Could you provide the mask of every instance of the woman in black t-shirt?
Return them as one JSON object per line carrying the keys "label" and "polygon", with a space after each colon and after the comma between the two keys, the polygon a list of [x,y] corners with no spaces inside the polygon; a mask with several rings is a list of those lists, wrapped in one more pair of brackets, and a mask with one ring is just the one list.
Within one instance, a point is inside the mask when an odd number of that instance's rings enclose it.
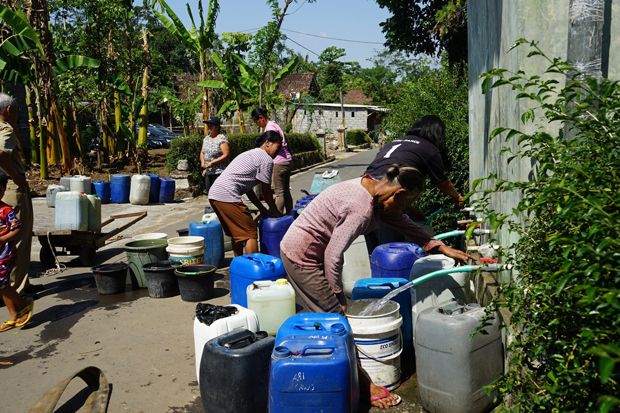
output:
{"label": "woman in black t-shirt", "polygon": [[[384,145],[366,170],[364,175],[378,180],[382,178],[389,167],[394,165],[415,167],[430,179],[433,184],[443,193],[453,198],[458,209],[463,207],[464,198],[456,189],[445,173],[449,165],[445,141],[445,125],[439,117],[434,115],[427,115],[415,122],[413,126],[404,137],[392,141]],[[389,242],[401,241],[402,237],[398,231],[393,231],[388,227],[380,226],[378,230],[366,239],[369,253],[377,246]]]}

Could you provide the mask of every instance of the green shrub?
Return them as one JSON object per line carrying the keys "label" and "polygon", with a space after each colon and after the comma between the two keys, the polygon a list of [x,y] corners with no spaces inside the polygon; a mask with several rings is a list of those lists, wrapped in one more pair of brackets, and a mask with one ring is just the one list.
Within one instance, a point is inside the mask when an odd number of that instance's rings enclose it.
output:
{"label": "green shrub", "polygon": [[[190,176],[190,184],[195,187],[197,192],[204,188],[204,180],[201,174],[202,170],[200,164],[200,153],[202,146],[203,136],[194,135],[180,137],[172,141],[171,146],[166,159],[166,165],[169,172],[175,170],[179,160],[185,159],[188,161]],[[295,167],[300,167],[307,166],[304,161],[323,159],[322,151],[318,141],[314,135],[307,133],[302,134],[296,133],[286,134],[287,144],[293,155],[293,163]],[[227,135],[231,148],[231,159],[241,153],[250,149],[254,148],[254,142],[258,134],[234,134]],[[309,151],[318,153],[318,158],[312,155],[308,155]]]}
{"label": "green shrub", "polygon": [[[518,162],[535,161],[530,179],[525,181],[502,181],[492,176],[475,184],[486,182],[489,189],[476,191],[481,198],[475,205],[493,225],[494,229],[504,225],[520,239],[515,244],[506,246],[505,260],[514,263],[518,273],[514,281],[502,287],[502,296],[495,299],[493,306],[506,308],[510,313],[514,338],[508,348],[510,354],[507,373],[492,387],[501,395],[511,411],[530,412],[599,412],[616,411],[620,408],[620,312],[620,242],[620,89],[617,81],[595,79],[580,73],[563,61],[546,57],[534,42],[528,56],[541,56],[550,62],[544,76],[495,69],[484,75],[483,88],[507,86],[518,92],[517,98],[526,100],[533,108],[524,112],[521,119],[533,132],[529,134],[514,129],[498,128],[491,133],[491,138],[520,142],[518,151],[506,146],[505,151]],[[523,197],[510,215],[494,212],[490,201],[496,194],[515,191]],[[556,132],[549,133],[536,127],[541,124],[558,126]],[[566,78],[566,86],[559,86],[558,75]]]}
{"label": "green shrub", "polygon": [[354,129],[346,132],[346,137],[347,145],[360,145],[368,143],[371,143],[371,139],[365,130],[358,129]]}
{"label": "green shrub", "polygon": [[[461,194],[468,193],[469,186],[468,95],[467,79],[455,71],[444,68],[433,70],[425,70],[419,77],[409,80],[405,80],[399,87],[400,92],[397,101],[389,107],[389,111],[383,126],[389,134],[388,141],[405,135],[406,131],[412,127],[415,121],[426,115],[434,114],[440,117],[446,125],[446,142],[451,168],[447,171],[447,175]],[[442,193],[428,181],[425,190],[418,199],[415,206],[427,214],[442,209],[448,211],[454,207],[454,201]],[[454,223],[457,215],[451,211],[436,214],[431,223],[436,232],[441,232],[454,229]]]}

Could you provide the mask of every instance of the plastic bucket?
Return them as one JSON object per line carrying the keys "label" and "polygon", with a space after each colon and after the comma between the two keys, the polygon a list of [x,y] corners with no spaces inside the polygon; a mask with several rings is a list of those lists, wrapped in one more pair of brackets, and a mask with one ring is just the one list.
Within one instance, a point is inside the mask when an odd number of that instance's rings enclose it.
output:
{"label": "plastic bucket", "polygon": [[204,261],[204,246],[189,246],[170,245],[165,249],[168,253],[171,264],[175,267],[186,265],[193,265],[202,264]]}
{"label": "plastic bucket", "polygon": [[143,233],[145,234],[140,234],[133,237],[133,240],[137,241],[140,240],[162,240],[167,238],[167,234],[165,233]]}
{"label": "plastic bucket", "polygon": [[154,263],[161,261],[166,260],[166,253],[165,249],[167,244],[167,240],[140,240],[128,242],[125,246],[128,259],[129,268],[132,274],[132,288],[147,288],[147,283],[144,275],[143,266],[147,264]]}
{"label": "plastic bucket", "polygon": [[159,261],[159,262],[147,264],[143,266],[143,269],[148,288],[149,296],[153,298],[162,298],[175,296],[179,294],[179,288],[177,278],[174,272],[174,269],[169,261]]}
{"label": "plastic bucket", "polygon": [[389,300],[385,306],[370,316],[360,316],[359,313],[368,305],[376,301],[372,299],[353,300],[347,311],[347,318],[350,324],[356,346],[358,350],[361,366],[369,375],[373,383],[393,390],[399,386],[401,378],[400,358],[402,351],[402,338],[400,328],[402,324],[402,318],[399,311],[400,307],[398,303]]}
{"label": "plastic bucket", "polygon": [[195,302],[207,300],[213,297],[213,290],[214,280],[212,275],[215,273],[217,267],[209,265],[184,265],[175,269],[175,273],[177,277],[180,294],[183,301]]}
{"label": "plastic bucket", "polygon": [[178,237],[173,237],[168,240],[168,245],[173,246],[183,246],[187,247],[192,246],[204,246],[204,236],[180,236]]}
{"label": "plastic bucket", "polygon": [[181,228],[176,230],[179,237],[188,236],[189,232],[189,228]]}
{"label": "plastic bucket", "polygon": [[173,266],[202,264],[204,261],[204,237],[200,236],[181,236],[168,239],[168,246],[166,249],[169,255],[169,259]]}
{"label": "plastic bucket", "polygon": [[95,281],[99,294],[103,295],[124,293],[128,267],[127,263],[114,263],[112,264],[103,264],[92,268],[91,270],[94,276]]}

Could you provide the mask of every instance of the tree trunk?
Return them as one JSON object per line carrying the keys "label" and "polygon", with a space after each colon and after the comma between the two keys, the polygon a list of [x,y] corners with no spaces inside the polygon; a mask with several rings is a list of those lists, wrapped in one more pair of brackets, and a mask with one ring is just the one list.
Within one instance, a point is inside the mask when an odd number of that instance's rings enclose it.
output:
{"label": "tree trunk", "polygon": [[[203,96],[201,104],[201,108],[203,116],[203,122],[209,119],[209,93],[208,88],[204,87],[203,90]],[[200,81],[204,81],[207,80],[206,69],[206,57],[201,53],[199,61],[200,67]],[[204,123],[203,128],[203,133],[205,137],[208,133],[208,127],[206,123]]]}
{"label": "tree trunk", "polygon": [[149,86],[148,86],[150,71],[150,59],[148,37],[148,32],[145,28],[143,31],[143,44],[145,65],[143,70],[142,89],[142,93],[143,103],[139,115],[140,127],[138,135],[138,172],[141,173],[141,168],[147,164],[148,159],[147,142],[148,120],[148,108]]}
{"label": "tree trunk", "polygon": [[239,121],[240,133],[245,133],[245,123],[243,110],[239,108],[238,113]]}
{"label": "tree trunk", "polygon": [[[26,85],[25,88],[27,111],[29,130],[29,134],[31,146],[31,155],[30,159],[32,164],[39,164],[39,147],[37,139],[35,123],[36,122],[34,114],[35,110],[32,99],[33,93],[32,89]],[[36,104],[36,97],[35,102]]]}
{"label": "tree trunk", "polygon": [[71,105],[72,118],[74,130],[75,144],[77,148],[80,155],[80,159],[83,161],[85,158],[85,148],[82,147],[81,133],[77,111],[77,107],[73,102]]}
{"label": "tree trunk", "polygon": [[[31,24],[34,29],[38,32],[42,46],[42,50],[35,60],[35,71],[38,75],[36,88],[39,90],[40,96],[38,100],[41,114],[44,118],[49,132],[53,132],[47,138],[53,142],[48,142],[47,146],[51,149],[49,154],[52,159],[55,159],[55,144],[51,138],[53,135],[54,122],[60,123],[60,119],[57,112],[56,100],[52,93],[52,68],[54,65],[54,54],[53,41],[49,27],[49,10],[47,0],[24,0],[24,8]],[[63,170],[67,171],[70,169],[72,160],[71,155],[68,151],[68,144],[65,133],[59,135],[60,144],[63,154]],[[57,129],[61,125],[56,125]]]}

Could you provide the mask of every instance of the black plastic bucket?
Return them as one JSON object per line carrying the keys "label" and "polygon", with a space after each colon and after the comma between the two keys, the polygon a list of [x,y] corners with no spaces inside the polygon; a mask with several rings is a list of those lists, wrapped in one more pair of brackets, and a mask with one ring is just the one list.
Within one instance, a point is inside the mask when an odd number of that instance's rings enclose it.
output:
{"label": "black plastic bucket", "polygon": [[181,228],[176,230],[178,234],[178,236],[188,236],[189,234],[189,228]]}
{"label": "black plastic bucket", "polygon": [[125,291],[125,285],[129,266],[125,263],[114,263],[112,264],[104,264],[97,266],[91,268],[99,294],[104,295],[117,294]]}
{"label": "black plastic bucket", "polygon": [[213,275],[216,271],[216,267],[211,265],[187,265],[175,268],[175,273],[177,277],[181,298],[184,301],[194,302],[207,300],[213,297],[214,283]]}
{"label": "black plastic bucket", "polygon": [[144,273],[146,280],[149,296],[153,298],[163,298],[175,296],[179,294],[179,288],[177,278],[174,272],[174,268],[171,266],[169,261],[157,261],[159,262],[146,264],[143,267]]}

